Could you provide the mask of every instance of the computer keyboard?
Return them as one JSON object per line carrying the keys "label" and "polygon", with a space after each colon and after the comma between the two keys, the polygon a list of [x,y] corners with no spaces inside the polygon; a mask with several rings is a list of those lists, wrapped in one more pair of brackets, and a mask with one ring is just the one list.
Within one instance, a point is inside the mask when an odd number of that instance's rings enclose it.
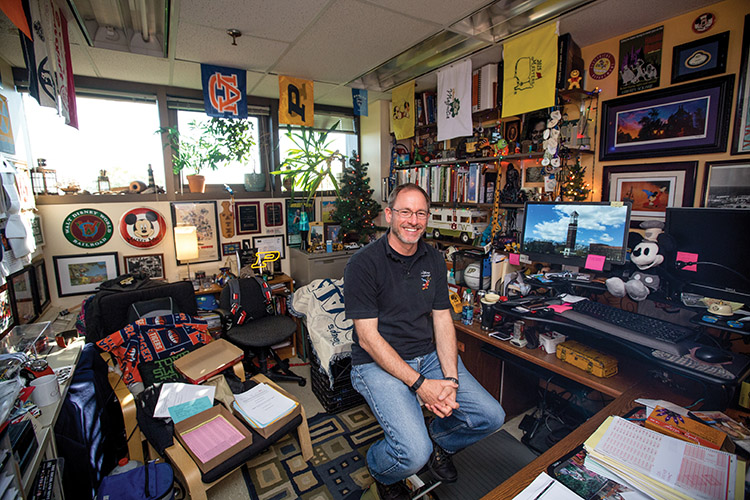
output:
{"label": "computer keyboard", "polygon": [[733,380],[737,378],[732,372],[721,366],[705,363],[695,359],[689,354],[679,356],[658,350],[653,350],[651,355],[656,358],[671,363],[676,364],[692,371],[697,371],[708,375],[727,380]]}
{"label": "computer keyboard", "polygon": [[570,304],[573,308],[561,313],[563,317],[570,320],[633,343],[657,349],[677,356],[681,356],[687,353],[687,348],[679,342],[696,334],[692,329],[640,314],[630,312],[589,300],[585,300]]}

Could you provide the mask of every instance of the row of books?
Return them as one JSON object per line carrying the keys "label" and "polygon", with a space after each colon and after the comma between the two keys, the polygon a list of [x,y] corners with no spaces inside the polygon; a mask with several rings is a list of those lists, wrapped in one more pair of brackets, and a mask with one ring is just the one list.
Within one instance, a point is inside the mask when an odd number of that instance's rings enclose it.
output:
{"label": "row of books", "polygon": [[437,94],[434,92],[424,92],[415,96],[416,118],[416,122],[417,126],[422,126],[436,123],[437,119]]}
{"label": "row of books", "polygon": [[484,171],[484,165],[477,163],[472,163],[467,166],[456,167],[446,166],[418,167],[396,171],[398,184],[410,182],[419,185],[428,193],[433,202],[482,203],[493,203],[495,187],[498,176],[497,172],[491,171]]}

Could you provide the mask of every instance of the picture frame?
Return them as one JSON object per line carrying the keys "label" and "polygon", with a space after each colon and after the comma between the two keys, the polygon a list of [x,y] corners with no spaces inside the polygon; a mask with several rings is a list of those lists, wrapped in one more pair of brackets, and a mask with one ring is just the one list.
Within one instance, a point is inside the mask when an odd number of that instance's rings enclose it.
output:
{"label": "picture frame", "polygon": [[544,187],[544,167],[537,164],[527,165],[528,161],[523,164],[522,187]]}
{"label": "picture frame", "polygon": [[703,206],[718,208],[741,208],[750,209],[750,159],[745,160],[734,160],[707,162],[705,168],[704,188],[701,199]]}
{"label": "picture frame", "polygon": [[509,144],[514,144],[520,142],[521,139],[520,134],[520,119],[508,119],[504,124],[503,136]]}
{"label": "picture frame", "polygon": [[620,96],[658,87],[660,83],[662,51],[664,29],[663,25],[619,40],[618,79],[617,95]]}
{"label": "picture frame", "polygon": [[285,199],[286,209],[286,225],[287,245],[291,248],[300,248],[302,240],[299,228],[300,215],[303,210],[306,214],[308,219],[308,223],[315,222],[315,207],[314,203],[306,203],[300,200]]}
{"label": "picture frame", "polygon": [[33,261],[31,265],[34,267],[35,280],[37,293],[36,298],[36,306],[40,315],[51,302],[49,287],[49,283],[46,271],[46,264],[43,258],[39,258],[38,260]]}
{"label": "picture frame", "polygon": [[744,24],[738,86],[738,94],[733,131],[733,135],[732,146],[730,152],[731,155],[745,154],[750,154],[750,14],[747,14],[744,19]]}
{"label": "picture frame", "polygon": [[265,202],[263,206],[264,220],[264,227],[279,227],[284,225],[284,217],[283,204],[280,202]]}
{"label": "picture frame", "polygon": [[546,124],[549,117],[549,113],[547,109],[542,109],[535,111],[523,114],[523,120],[521,126],[519,142],[532,145],[529,151],[523,150],[529,146],[522,146],[522,153],[542,150],[543,137],[543,133],[546,128]]}
{"label": "picture frame", "polygon": [[261,233],[260,220],[260,202],[254,201],[235,201],[235,214],[236,234],[240,235],[245,234]]}
{"label": "picture frame", "polygon": [[39,315],[39,311],[35,304],[36,293],[35,286],[36,278],[33,266],[27,266],[19,271],[8,276],[7,280],[11,298],[12,311],[16,324],[21,325],[30,323],[37,319]]}
{"label": "picture frame", "polygon": [[[734,80],[734,74],[635,95],[608,100],[602,103],[602,132],[600,137],[599,154],[600,161],[705,154],[726,151]],[[696,125],[686,132],[684,125],[678,129],[666,120],[685,121],[686,115],[691,115]]]}
{"label": "picture frame", "polygon": [[30,222],[31,230],[36,246],[39,247],[44,246],[45,242],[43,233],[41,216],[37,214],[31,215]]}
{"label": "picture frame", "polygon": [[331,215],[335,209],[337,204],[336,199],[321,199],[321,216],[320,221],[324,223],[333,223],[334,221]]}
{"label": "picture frame", "polygon": [[94,293],[101,283],[116,277],[120,274],[117,252],[103,252],[86,254],[53,256],[53,263],[58,294],[61,297]]}
{"label": "picture frame", "polygon": [[603,168],[602,191],[602,199],[614,202],[632,201],[631,227],[639,227],[640,222],[647,220],[665,220],[667,207],[692,207],[695,194],[695,183],[698,162],[674,162],[642,165],[607,165]]}
{"label": "picture frame", "polygon": [[679,45],[673,47],[671,83],[675,84],[719,74],[726,72],[727,57],[730,34],[729,30],[721,33]]}
{"label": "picture frame", "polygon": [[340,232],[341,228],[341,224],[324,224],[325,234],[325,240],[326,242],[330,240],[334,244],[341,243]]}
{"label": "picture frame", "polygon": [[308,236],[308,247],[315,251],[315,247],[318,245],[322,246],[323,250],[325,250],[325,227],[323,222],[311,222],[309,231]]}
{"label": "picture frame", "polygon": [[284,238],[283,235],[268,235],[264,236],[254,236],[252,239],[254,249],[259,253],[273,251],[278,251],[280,254],[280,260],[286,258]]}
{"label": "picture frame", "polygon": [[230,242],[226,243],[222,243],[222,252],[223,256],[234,255],[240,250],[241,246],[241,242]]}
{"label": "picture frame", "polygon": [[[199,249],[199,259],[189,261],[191,264],[205,262],[217,261],[221,259],[219,243],[219,230],[217,206],[217,201],[196,201],[194,202],[172,202],[171,207],[173,227],[182,226],[195,226],[197,229]],[[178,265],[184,265],[188,262],[177,260],[175,251],[175,258]]]}
{"label": "picture frame", "polygon": [[0,286],[0,337],[4,336],[9,331],[16,325],[15,318],[12,308],[12,304],[10,291],[8,289],[8,284],[7,282]]}
{"label": "picture frame", "polygon": [[140,254],[127,256],[123,256],[124,269],[125,273],[142,274],[153,279],[165,279],[164,264],[164,257],[162,253],[156,254]]}

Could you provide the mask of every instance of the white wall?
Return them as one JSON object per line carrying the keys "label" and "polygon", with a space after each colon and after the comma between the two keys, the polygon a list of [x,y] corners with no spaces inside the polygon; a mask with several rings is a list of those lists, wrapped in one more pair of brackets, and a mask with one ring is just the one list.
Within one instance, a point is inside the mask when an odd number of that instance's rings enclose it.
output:
{"label": "white wall", "polygon": [[[370,179],[370,186],[374,190],[372,198],[380,202],[382,198],[382,179],[388,176],[390,164],[391,138],[389,132],[389,123],[390,101],[381,100],[370,104],[367,117],[360,117],[360,132],[362,148],[361,157],[363,162],[369,163],[368,172]],[[384,225],[382,212],[375,222],[379,225]],[[386,206],[382,201],[381,205]]]}

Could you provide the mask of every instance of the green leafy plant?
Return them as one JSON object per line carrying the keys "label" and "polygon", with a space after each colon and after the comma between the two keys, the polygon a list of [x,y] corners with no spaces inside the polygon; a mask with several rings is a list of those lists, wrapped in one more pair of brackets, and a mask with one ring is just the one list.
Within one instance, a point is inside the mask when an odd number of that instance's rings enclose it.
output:
{"label": "green leafy plant", "polygon": [[287,126],[286,136],[293,142],[296,147],[288,150],[288,156],[272,174],[279,175],[292,181],[291,194],[293,199],[295,190],[307,192],[306,202],[313,199],[322,182],[327,178],[331,181],[337,196],[339,195],[339,186],[335,175],[332,171],[332,160],[342,161],[345,157],[339,153],[329,149],[331,142],[328,138],[329,134],[337,127],[339,123],[336,123],[326,131],[321,133],[315,131],[310,127],[294,128]]}
{"label": "green leafy plant", "polygon": [[192,169],[197,176],[205,168],[216,170],[232,161],[245,162],[251,158],[252,149],[255,144],[252,134],[252,123],[248,120],[218,118],[214,117],[207,121],[192,121],[188,123],[192,134],[181,134],[176,127],[160,128],[156,133],[166,133],[168,141],[164,147],[171,147],[173,172],[178,175],[183,169]]}

